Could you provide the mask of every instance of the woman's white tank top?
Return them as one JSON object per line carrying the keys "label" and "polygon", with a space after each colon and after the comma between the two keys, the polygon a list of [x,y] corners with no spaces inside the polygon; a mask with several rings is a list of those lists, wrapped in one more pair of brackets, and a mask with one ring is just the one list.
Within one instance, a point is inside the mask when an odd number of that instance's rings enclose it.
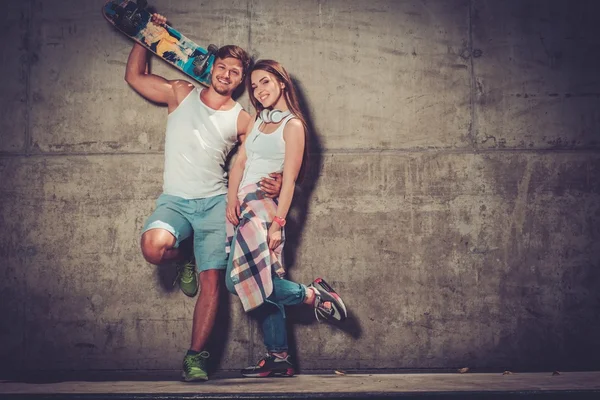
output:
{"label": "woman's white tank top", "polygon": [[268,177],[269,173],[278,172],[282,172],[284,164],[285,154],[285,142],[283,136],[284,128],[288,121],[295,117],[293,114],[285,118],[277,129],[272,133],[266,134],[260,131],[259,127],[262,123],[261,119],[257,118],[249,135],[245,141],[245,148],[247,156],[244,172],[239,188],[242,188],[248,184],[257,183],[264,177]]}

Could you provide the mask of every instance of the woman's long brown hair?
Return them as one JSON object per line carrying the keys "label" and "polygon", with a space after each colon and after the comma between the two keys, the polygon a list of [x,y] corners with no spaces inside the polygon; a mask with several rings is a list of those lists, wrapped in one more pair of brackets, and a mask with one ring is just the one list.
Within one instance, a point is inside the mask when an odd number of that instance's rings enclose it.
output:
{"label": "woman's long brown hair", "polygon": [[254,91],[252,87],[251,76],[252,72],[256,70],[263,70],[273,75],[277,81],[285,85],[283,92],[287,106],[291,113],[302,122],[304,128],[305,142],[302,164],[298,176],[297,180],[300,184],[304,179],[308,162],[308,125],[304,115],[301,110],[298,99],[296,89],[289,74],[281,64],[273,60],[258,60],[250,70],[246,79],[246,86],[251,102],[257,113],[257,117],[264,108],[260,102],[254,96]]}

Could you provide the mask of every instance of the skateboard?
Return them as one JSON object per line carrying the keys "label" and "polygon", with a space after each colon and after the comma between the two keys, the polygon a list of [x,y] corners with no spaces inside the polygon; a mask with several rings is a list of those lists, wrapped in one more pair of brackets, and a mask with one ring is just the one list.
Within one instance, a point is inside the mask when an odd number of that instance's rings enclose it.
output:
{"label": "skateboard", "polygon": [[159,26],[151,22],[151,14],[147,9],[148,5],[146,0],[110,0],[102,7],[102,12],[107,21],[117,28],[118,30],[148,49],[159,57],[180,70],[198,82],[206,86],[210,85],[210,74],[218,47],[212,44],[205,49],[192,41],[176,30],[167,25]]}

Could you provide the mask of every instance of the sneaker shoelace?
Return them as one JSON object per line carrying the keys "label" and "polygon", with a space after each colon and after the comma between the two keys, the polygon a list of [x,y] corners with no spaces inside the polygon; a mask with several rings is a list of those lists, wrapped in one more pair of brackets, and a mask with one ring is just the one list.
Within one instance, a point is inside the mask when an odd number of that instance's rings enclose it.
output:
{"label": "sneaker shoelace", "polygon": [[331,303],[329,308],[325,307],[325,305],[320,293],[317,289],[313,288],[315,294],[314,305],[314,310],[315,316],[318,322],[320,322],[323,320],[319,316],[321,312],[328,317],[332,316],[334,312],[333,306]]}
{"label": "sneaker shoelace", "polygon": [[255,370],[260,368],[266,363],[267,359],[275,357],[272,354],[268,353],[267,353],[265,357],[261,358],[257,363],[257,364],[249,368],[252,368],[252,370]]}
{"label": "sneaker shoelace", "polygon": [[189,282],[192,280],[195,267],[195,264],[191,261],[189,261],[182,266],[178,266],[177,271],[177,275],[174,280],[173,285],[174,286],[178,283],[180,279],[185,282]]}
{"label": "sneaker shoelace", "polygon": [[188,356],[184,358],[184,363],[187,370],[191,369],[191,368],[196,366],[196,363],[202,364],[200,366],[202,369],[202,365],[209,356],[209,354],[207,351],[203,351],[195,355]]}

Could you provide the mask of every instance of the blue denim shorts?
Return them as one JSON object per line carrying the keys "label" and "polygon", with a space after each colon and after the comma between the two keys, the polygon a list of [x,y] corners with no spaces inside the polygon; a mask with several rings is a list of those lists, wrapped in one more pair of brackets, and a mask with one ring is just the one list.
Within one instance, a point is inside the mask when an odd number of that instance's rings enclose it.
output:
{"label": "blue denim shorts", "polygon": [[156,201],[156,209],[146,222],[142,233],[152,229],[161,228],[170,232],[176,239],[175,248],[184,240],[193,235],[194,254],[198,271],[203,271],[213,269],[227,269],[227,255],[225,251],[226,235],[225,221],[226,199],[225,194],[207,198],[197,199],[187,199],[162,193]]}

